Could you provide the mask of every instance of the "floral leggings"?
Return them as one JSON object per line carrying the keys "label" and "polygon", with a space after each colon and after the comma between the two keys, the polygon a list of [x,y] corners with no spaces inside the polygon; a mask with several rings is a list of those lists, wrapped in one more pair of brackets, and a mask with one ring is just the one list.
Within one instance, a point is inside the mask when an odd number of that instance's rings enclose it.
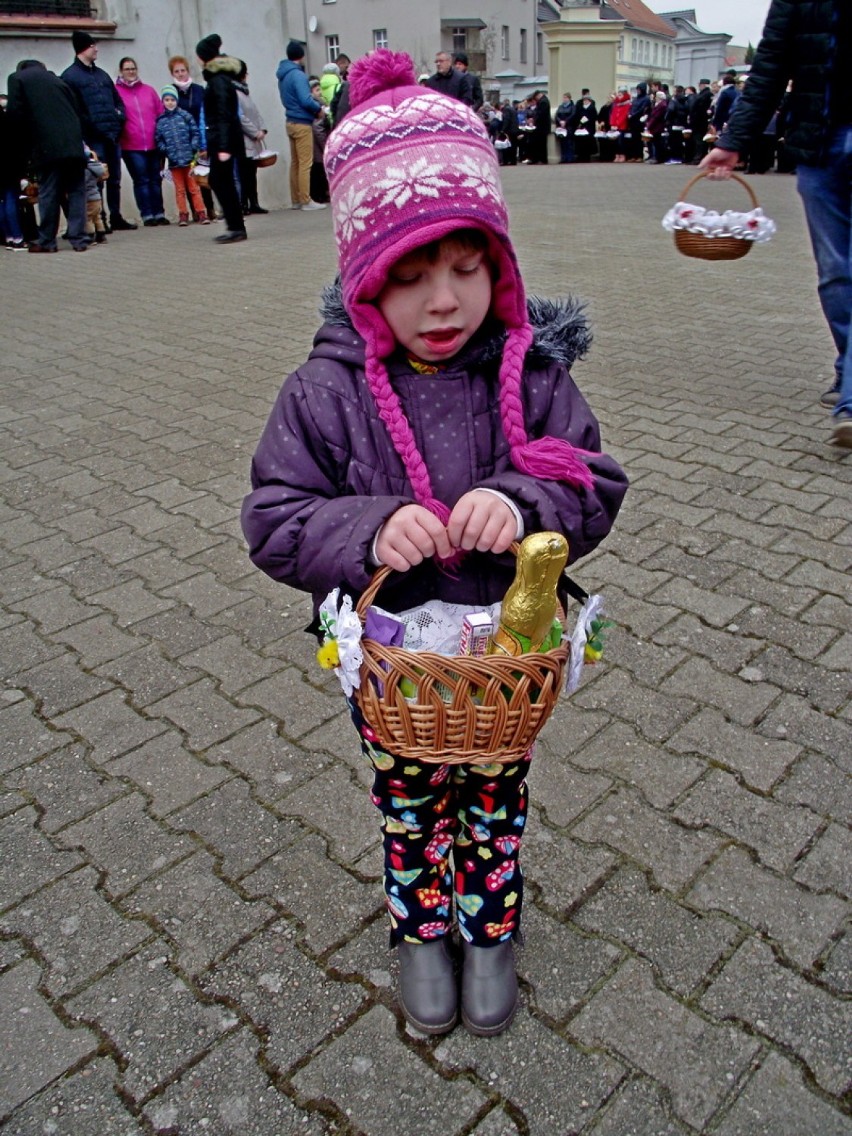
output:
{"label": "floral leggings", "polygon": [[375,772],[371,798],[381,812],[385,865],[385,894],[391,922],[391,941],[426,942],[449,933],[454,899],[459,932],[466,941],[481,947],[518,935],[523,897],[523,877],[517,861],[527,814],[527,775],[532,754],[510,764],[468,765],[425,764],[395,756],[380,747],[374,732],[353,706],[352,714],[364,752]]}

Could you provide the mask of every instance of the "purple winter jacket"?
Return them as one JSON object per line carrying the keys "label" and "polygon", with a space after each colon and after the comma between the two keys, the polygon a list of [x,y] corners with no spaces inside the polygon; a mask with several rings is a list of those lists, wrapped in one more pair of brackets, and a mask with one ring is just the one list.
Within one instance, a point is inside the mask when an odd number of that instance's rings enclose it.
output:
{"label": "purple winter jacket", "polygon": [[[364,344],[340,306],[339,289],[326,289],[323,314],[327,320],[317,333],[309,359],[284,382],[258,446],[251,468],[252,490],[243,503],[242,522],[253,562],[274,579],[313,593],[315,606],[337,585],[356,595],[364,589],[375,570],[368,557],[379,527],[401,506],[416,502],[404,468],[378,415],[364,375]],[[497,374],[504,334],[498,324],[477,334],[462,354],[436,375],[416,374],[403,357],[388,360],[390,380],[398,393],[430,475],[435,496],[451,507],[472,487],[494,488],[514,500],[522,515],[526,531],[562,531],[569,541],[571,562],[591,551],[608,534],[627,488],[626,476],[614,460],[601,452],[598,423],[571,378],[567,366],[587,349],[590,338],[580,306],[574,301],[554,302],[530,299],[530,316],[537,335],[527,358],[525,385],[526,425],[530,438],[551,434],[596,454],[587,461],[596,478],[593,491],[519,473],[511,464],[499,414]],[[392,611],[433,599],[477,605],[500,601],[514,576],[514,557],[471,552],[465,556],[455,577],[440,571],[432,560],[386,582],[377,602]]]}

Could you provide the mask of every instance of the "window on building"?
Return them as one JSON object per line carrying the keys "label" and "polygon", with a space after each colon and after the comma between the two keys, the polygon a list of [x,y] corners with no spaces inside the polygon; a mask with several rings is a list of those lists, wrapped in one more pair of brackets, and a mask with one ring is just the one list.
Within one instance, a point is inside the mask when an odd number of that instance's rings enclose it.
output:
{"label": "window on building", "polygon": [[325,40],[327,62],[335,62],[340,52],[339,39],[339,35],[326,35]]}
{"label": "window on building", "polygon": [[624,37],[622,36],[619,40],[617,54],[618,61],[623,61],[624,57]]}
{"label": "window on building", "polygon": [[668,66],[671,68],[673,64],[673,56],[674,50],[673,46],[668,46]]}
{"label": "window on building", "polygon": [[92,0],[0,0],[0,16],[76,17],[86,19],[100,17],[97,4]]}
{"label": "window on building", "polygon": [[527,29],[522,28],[520,31],[520,46],[519,51],[521,64],[527,64]]}
{"label": "window on building", "polygon": [[653,61],[656,66],[659,62],[659,51],[660,45],[656,41],[653,46]]}
{"label": "window on building", "polygon": [[650,41],[644,41],[644,63],[650,63]]}
{"label": "window on building", "polygon": [[374,49],[388,49],[388,36],[386,28],[373,29],[373,43]]}
{"label": "window on building", "polygon": [[542,32],[536,32],[536,57],[535,62],[537,68],[543,66],[544,62],[544,37]]}
{"label": "window on building", "polygon": [[467,29],[463,27],[454,27],[452,30],[452,48],[453,52],[467,52]]}
{"label": "window on building", "polygon": [[501,28],[501,56],[502,60],[509,60],[510,56],[510,27],[504,24]]}
{"label": "window on building", "polygon": [[638,48],[638,42],[636,37],[632,37],[632,42],[631,61],[636,62],[638,58],[637,52]]}

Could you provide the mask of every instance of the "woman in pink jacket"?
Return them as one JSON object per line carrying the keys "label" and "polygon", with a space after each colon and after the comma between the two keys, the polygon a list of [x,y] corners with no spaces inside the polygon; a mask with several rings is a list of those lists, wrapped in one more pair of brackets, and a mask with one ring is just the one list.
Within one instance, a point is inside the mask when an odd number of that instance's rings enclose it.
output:
{"label": "woman in pink jacket", "polygon": [[135,60],[125,56],[119,63],[119,75],[116,86],[126,111],[126,121],[119,141],[122,156],[133,183],[134,196],[144,225],[148,227],[170,224],[164,214],[161,175],[161,158],[154,139],[156,121],[162,110],[161,98],[155,88],[140,81]]}

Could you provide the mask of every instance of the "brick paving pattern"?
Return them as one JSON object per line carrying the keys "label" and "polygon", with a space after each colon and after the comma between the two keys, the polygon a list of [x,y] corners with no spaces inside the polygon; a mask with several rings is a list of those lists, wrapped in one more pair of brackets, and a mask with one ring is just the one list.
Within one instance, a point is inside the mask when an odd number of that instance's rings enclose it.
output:
{"label": "brick paving pattern", "polygon": [[[280,212],[251,221],[247,244],[219,249],[204,228],[117,234],[84,257],[4,258],[0,454],[0,1037],[0,1124],[10,1136],[129,1136],[133,1134],[556,1136],[839,1136],[850,1133],[850,877],[852,458],[827,446],[828,418],[816,401],[831,379],[832,346],[816,300],[815,275],[792,177],[755,179],[779,236],[733,265],[682,259],[658,223],[686,180],[678,169],[549,167],[505,171],[514,234],[530,291],[585,297],[596,343],[575,374],[633,484],[614,534],[575,574],[606,597],[613,621],[604,662],[554,714],[533,763],[526,946],[518,951],[524,1007],[502,1038],[418,1038],[398,1015],[380,891],[380,852],[367,781],[337,684],[314,665],[306,598],[265,579],[247,560],[237,520],[251,453],[282,376],[305,358],[315,326],[317,294],[335,268],[328,216]],[[737,190],[708,187],[727,206]]]}

